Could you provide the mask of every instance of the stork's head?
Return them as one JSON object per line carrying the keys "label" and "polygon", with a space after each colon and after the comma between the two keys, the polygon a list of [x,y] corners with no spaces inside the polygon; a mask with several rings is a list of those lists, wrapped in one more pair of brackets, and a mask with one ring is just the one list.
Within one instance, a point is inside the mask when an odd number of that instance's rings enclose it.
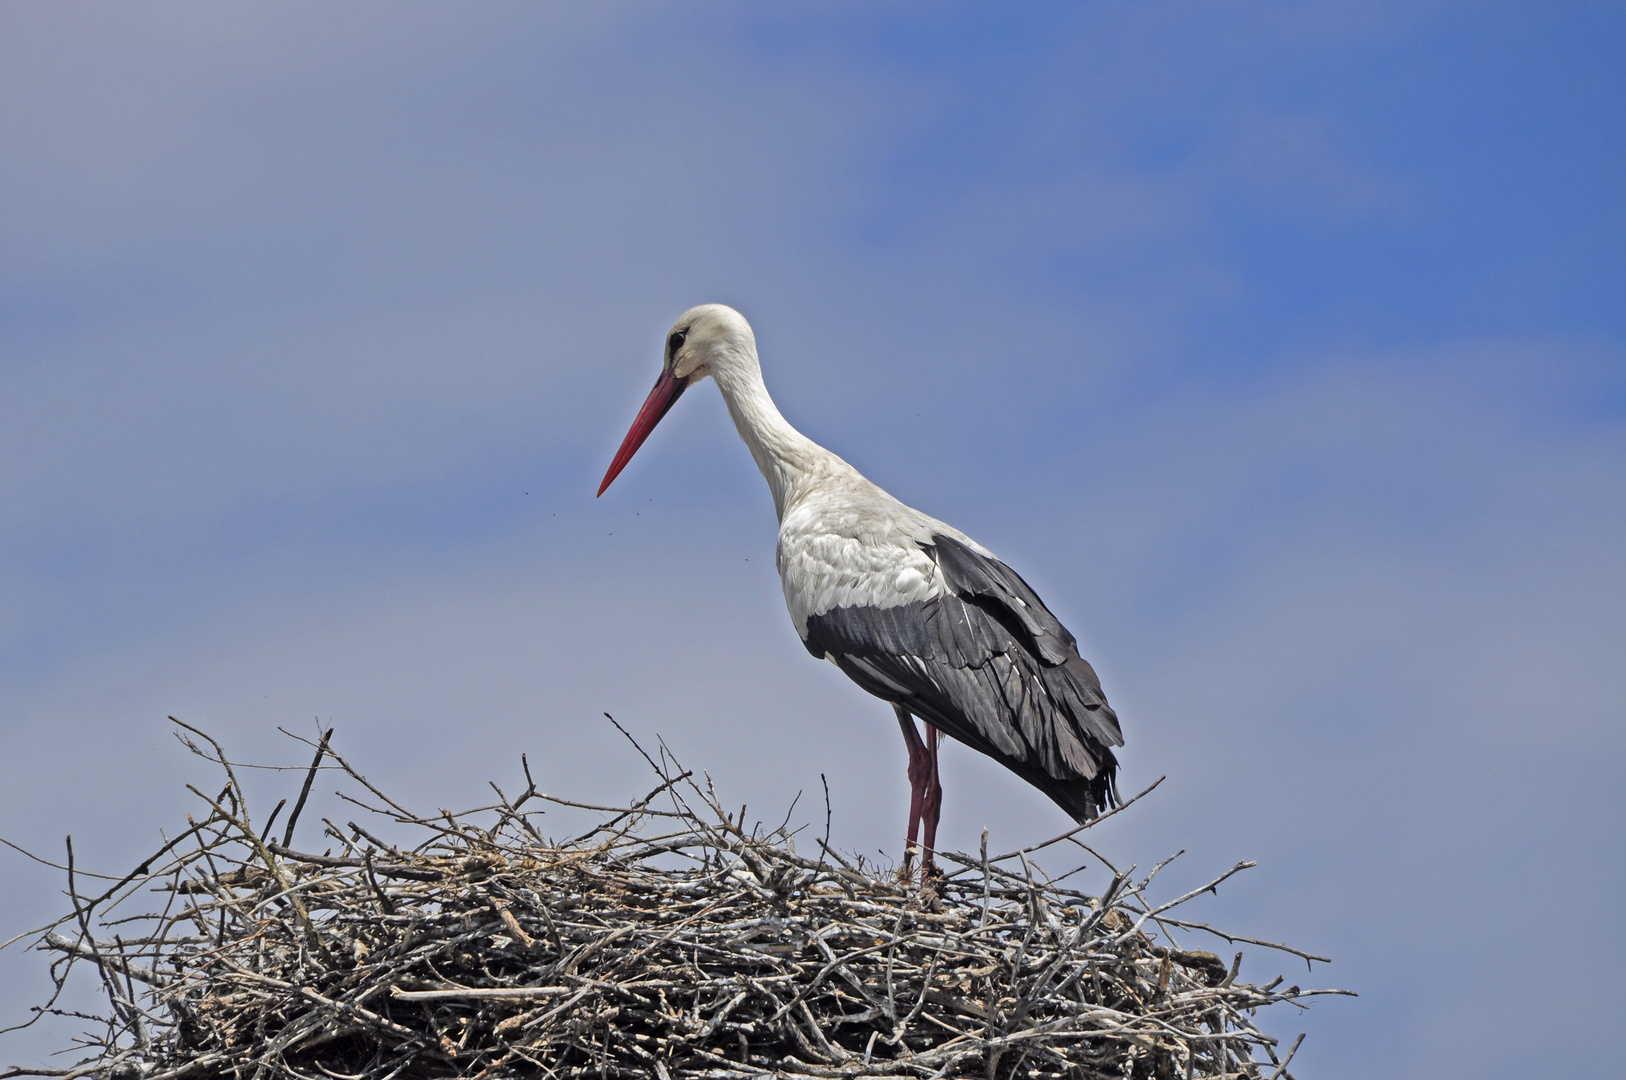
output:
{"label": "stork's head", "polygon": [[754,335],[748,322],[734,309],[722,304],[707,304],[691,308],[675,322],[666,337],[662,372],[626,435],[598,490],[599,496],[605,491],[688,386],[714,374],[724,380],[741,365],[757,363]]}

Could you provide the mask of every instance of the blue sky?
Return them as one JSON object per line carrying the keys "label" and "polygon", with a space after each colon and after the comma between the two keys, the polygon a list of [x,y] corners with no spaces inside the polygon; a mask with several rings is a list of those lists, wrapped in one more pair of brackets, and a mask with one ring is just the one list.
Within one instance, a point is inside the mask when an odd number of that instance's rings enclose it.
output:
{"label": "blue sky", "polygon": [[[959,526],[1013,562],[1079,637],[1125,722],[1124,786],[1170,780],[1100,837],[1115,857],[1147,865],[1182,847],[1170,890],[1250,857],[1262,865],[1208,904],[1214,921],[1334,956],[1310,981],[1360,990],[1276,1027],[1308,1031],[1301,1076],[1492,1077],[1609,1072],[1626,820],[1626,543],[1626,22],[1616,5],[1404,3],[951,5],[96,5],[14,2],[0,8],[0,836],[52,853],[71,830],[82,859],[123,869],[189,809],[182,785],[203,773],[168,737],[166,714],[206,726],[247,758],[296,759],[274,726],[332,725],[351,760],[426,805],[465,804],[528,751],[551,790],[603,800],[642,792],[645,778],[599,713],[672,745],[765,815],[829,776],[839,843],[896,853],[908,789],[890,713],[799,647],[772,574],[772,503],[711,390],[688,395],[603,500],[591,493],[658,367],[662,333],[692,303],[731,302],[755,323],[769,383],[786,415],[900,497]],[[964,751],[947,760],[945,842],[971,848],[984,824],[1012,847],[1060,831],[1059,810]],[[61,903],[54,874],[0,853],[0,904],[19,928]],[[0,953],[0,1007],[17,1016],[45,985],[36,957]],[[28,1059],[61,1044],[63,1028],[0,1040],[0,1059]]]}

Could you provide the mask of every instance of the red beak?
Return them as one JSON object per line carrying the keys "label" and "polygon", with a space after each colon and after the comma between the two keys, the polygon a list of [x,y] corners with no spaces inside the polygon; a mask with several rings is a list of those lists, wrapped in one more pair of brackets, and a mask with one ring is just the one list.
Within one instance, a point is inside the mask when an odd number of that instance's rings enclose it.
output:
{"label": "red beak", "polygon": [[687,385],[687,381],[679,381],[670,370],[664,370],[645,401],[608,469],[597,493],[601,496],[623,469],[656,426],[680,397]]}

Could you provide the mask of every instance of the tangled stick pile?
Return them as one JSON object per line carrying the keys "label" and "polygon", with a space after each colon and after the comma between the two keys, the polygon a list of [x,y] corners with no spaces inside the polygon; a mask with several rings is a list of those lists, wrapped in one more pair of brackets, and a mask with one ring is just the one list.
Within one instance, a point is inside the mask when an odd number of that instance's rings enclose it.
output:
{"label": "tangled stick pile", "polygon": [[[1291,1053],[1253,1024],[1258,1008],[1332,992],[1237,982],[1238,963],[1174,944],[1176,930],[1210,929],[1180,917],[1181,905],[1250,864],[1241,864],[1201,889],[1157,903],[1146,894],[1155,876],[1116,871],[1100,897],[1047,880],[1028,850],[988,857],[939,854],[950,871],[923,888],[846,858],[818,840],[819,857],[798,853],[788,828],[749,831],[662,748],[657,789],[628,808],[599,808],[603,822],[575,839],[545,839],[526,808],[544,802],[583,806],[528,789],[476,812],[420,817],[386,796],[322,743],[279,844],[252,821],[232,764],[215,741],[189,727],[188,745],[225,771],[227,785],[190,827],[114,888],[88,897],[69,870],[74,911],[32,940],[57,954],[58,995],[74,967],[91,969],[105,988],[107,1010],[88,1039],[91,1056],[74,1068],[0,1073],[166,1080],[200,1077],[390,1080],[417,1077],[727,1077],[768,1076],[1286,1077]],[[422,839],[410,849],[328,821],[326,854],[292,850],[293,824],[324,758],[369,792],[364,805]]]}

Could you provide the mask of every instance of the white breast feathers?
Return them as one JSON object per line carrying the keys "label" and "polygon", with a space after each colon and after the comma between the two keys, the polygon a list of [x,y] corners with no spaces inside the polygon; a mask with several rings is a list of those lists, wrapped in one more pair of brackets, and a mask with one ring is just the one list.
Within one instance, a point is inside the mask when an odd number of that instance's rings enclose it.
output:
{"label": "white breast feathers", "polygon": [[940,596],[946,589],[936,563],[920,545],[943,533],[969,543],[956,529],[910,508],[865,481],[862,489],[831,492],[807,498],[789,509],[781,524],[776,555],[787,607],[799,635],[806,639],[808,618],[841,607],[896,607]]}

